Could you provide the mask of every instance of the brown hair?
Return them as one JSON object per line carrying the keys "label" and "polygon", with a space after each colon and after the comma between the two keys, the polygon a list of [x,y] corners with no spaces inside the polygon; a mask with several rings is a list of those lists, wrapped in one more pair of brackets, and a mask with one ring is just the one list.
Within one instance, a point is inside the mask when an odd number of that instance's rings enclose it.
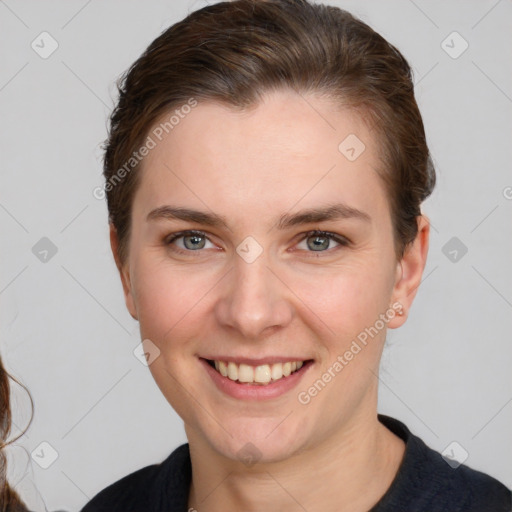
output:
{"label": "brown hair", "polygon": [[0,356],[0,512],[28,512],[27,508],[17,493],[11,488],[7,482],[7,466],[4,448],[18,439],[26,432],[30,425],[32,418],[24,431],[15,438],[7,441],[11,428],[12,417],[10,403],[10,389],[9,378],[26,390],[31,402],[33,417],[33,404],[31,396],[26,387],[13,377],[5,370]]}
{"label": "brown hair", "polygon": [[383,168],[378,171],[384,182],[390,203],[397,257],[401,258],[406,247],[417,236],[417,219],[422,201],[430,195],[435,185],[435,170],[428,150],[423,123],[414,95],[411,68],[398,50],[370,27],[349,13],[336,7],[310,3],[306,0],[237,0],[214,4],[194,12],[162,33],[118,81],[119,101],[110,118],[109,136],[104,145],[104,173],[110,222],[114,225],[119,241],[118,255],[122,264],[126,261],[130,231],[132,202],[138,185],[139,161],[134,158],[156,120],[178,106],[194,101],[215,101],[240,109],[254,107],[265,91],[288,88],[300,93],[317,93],[337,101],[339,105],[358,109],[366,120],[378,130]]}

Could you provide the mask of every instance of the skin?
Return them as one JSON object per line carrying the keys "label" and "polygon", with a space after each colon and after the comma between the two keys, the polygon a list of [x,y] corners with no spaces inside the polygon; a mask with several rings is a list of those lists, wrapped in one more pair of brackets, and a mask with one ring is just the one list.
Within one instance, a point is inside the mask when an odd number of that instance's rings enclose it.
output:
{"label": "skin", "polygon": [[[150,339],[161,352],[149,368],[161,391],[183,420],[190,447],[193,471],[189,505],[201,512],[233,510],[368,511],[388,489],[397,472],[404,453],[404,443],[377,420],[378,368],[387,329],[403,325],[420,282],[428,251],[429,226],[427,217],[418,217],[418,236],[398,262],[394,251],[391,215],[383,183],[376,171],[379,164],[377,137],[356,112],[335,108],[327,98],[284,90],[270,93],[254,109],[241,113],[215,103],[199,103],[144,159],[140,185],[134,198],[128,260],[121,264],[117,255],[118,239],[111,226],[111,245],[121,277],[127,308],[140,325],[142,339]],[[218,390],[199,361],[199,355],[224,354],[257,358],[274,355],[290,355],[289,360],[315,360],[296,388],[279,397],[264,401],[236,400]],[[398,301],[406,314],[394,317],[306,406],[298,401],[297,393],[308,389],[349,348],[353,340]],[[370,221],[348,218],[291,227],[282,231],[275,226],[280,215],[340,202],[368,213]],[[229,228],[207,226],[195,222],[165,219],[146,221],[148,212],[166,203],[224,215]],[[316,250],[306,234],[316,228],[346,237],[352,242],[346,247],[331,239],[327,248]],[[204,231],[207,237],[201,249],[188,249],[183,238],[166,245],[169,235],[188,229]],[[367,147],[352,163],[337,148],[349,134],[355,134]],[[250,265],[235,250],[248,235],[256,239],[264,252]],[[238,453],[248,442],[257,447],[260,457],[255,464],[245,465]]]}

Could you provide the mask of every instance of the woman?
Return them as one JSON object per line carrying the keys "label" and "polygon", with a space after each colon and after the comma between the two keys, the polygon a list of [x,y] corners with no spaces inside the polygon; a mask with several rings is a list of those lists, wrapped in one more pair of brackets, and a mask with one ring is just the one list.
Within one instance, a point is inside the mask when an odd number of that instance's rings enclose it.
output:
{"label": "woman", "polygon": [[378,368],[387,330],[403,326],[422,278],[428,250],[429,224],[420,207],[434,187],[435,175],[414,93],[410,67],[401,54],[369,27],[343,10],[298,0],[243,0],[219,3],[193,13],[158,37],[124,76],[106,147],[104,164],[112,247],[130,314],[139,321],[144,351],[151,373],[169,403],[183,419],[188,441],[160,464],[142,469],[103,489],[83,511],[242,510],[458,511],[511,510],[511,492],[494,478],[465,466],[454,469],[396,419],[377,414]]}
{"label": "woman", "polygon": [[26,427],[25,431],[12,440],[8,441],[8,437],[11,430],[10,386],[9,379],[11,379],[21,386],[26,390],[26,388],[9,374],[5,369],[1,357],[0,360],[0,512],[27,512],[28,510],[17,492],[12,489],[7,481],[7,460],[4,452],[6,447],[18,439],[28,428],[30,424]]}

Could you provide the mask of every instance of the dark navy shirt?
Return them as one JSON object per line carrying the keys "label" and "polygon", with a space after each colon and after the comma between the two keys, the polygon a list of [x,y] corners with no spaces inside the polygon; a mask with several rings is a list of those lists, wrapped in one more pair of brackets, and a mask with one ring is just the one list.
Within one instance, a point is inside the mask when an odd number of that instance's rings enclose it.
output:
{"label": "dark navy shirt", "polygon": [[[412,434],[403,423],[391,417],[378,414],[379,421],[406,443],[405,453],[397,474],[390,487],[370,512],[512,512],[512,494],[510,490],[493,477],[464,465],[454,468],[443,459],[442,455],[430,448],[418,437]],[[161,463],[143,468],[123,478],[105,489],[97,495],[83,508],[81,512],[188,512],[188,497],[191,478],[191,462],[188,444],[183,444],[171,453],[169,457]]]}

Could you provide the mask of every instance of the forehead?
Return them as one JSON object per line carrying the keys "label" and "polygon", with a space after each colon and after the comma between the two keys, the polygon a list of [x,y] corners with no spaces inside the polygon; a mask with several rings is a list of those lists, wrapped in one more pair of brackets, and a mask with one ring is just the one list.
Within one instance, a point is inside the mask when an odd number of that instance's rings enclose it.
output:
{"label": "forehead", "polygon": [[249,110],[241,112],[215,102],[201,102],[168,124],[172,113],[165,114],[149,131],[156,145],[144,159],[140,184],[133,204],[141,215],[162,204],[182,202],[186,205],[224,211],[228,215],[264,215],[275,209],[291,209],[296,204],[302,208],[328,203],[340,202],[359,207],[378,207],[384,197],[383,185],[376,171],[380,165],[376,134],[371,132],[361,116],[354,110],[336,108],[332,101],[312,95],[300,95],[290,91],[281,91],[266,95],[262,101]]}

